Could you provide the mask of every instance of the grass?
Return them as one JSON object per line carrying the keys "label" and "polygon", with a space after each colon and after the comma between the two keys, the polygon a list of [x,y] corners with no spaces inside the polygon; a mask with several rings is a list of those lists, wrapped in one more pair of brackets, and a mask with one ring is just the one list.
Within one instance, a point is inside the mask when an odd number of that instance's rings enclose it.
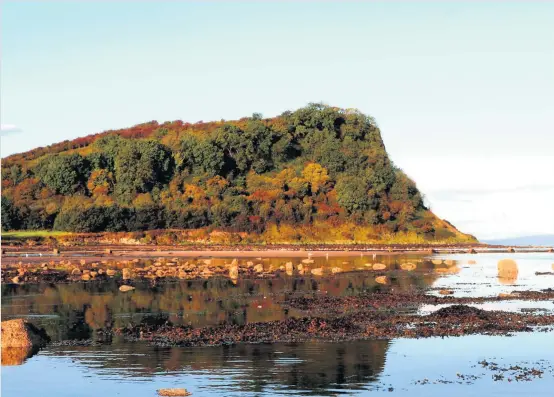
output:
{"label": "grass", "polygon": [[20,231],[1,232],[1,236],[4,238],[25,238],[46,237],[57,237],[72,234],[68,232],[59,231],[43,230],[22,230]]}

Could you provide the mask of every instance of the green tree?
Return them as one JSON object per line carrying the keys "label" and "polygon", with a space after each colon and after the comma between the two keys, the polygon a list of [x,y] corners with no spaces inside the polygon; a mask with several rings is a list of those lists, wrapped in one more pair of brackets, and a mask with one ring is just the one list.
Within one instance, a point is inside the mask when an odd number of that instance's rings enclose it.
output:
{"label": "green tree", "polygon": [[88,161],[78,154],[72,154],[68,155],[53,155],[42,160],[36,168],[35,173],[43,183],[59,194],[68,195],[85,191],[85,185],[89,175],[90,169]]}

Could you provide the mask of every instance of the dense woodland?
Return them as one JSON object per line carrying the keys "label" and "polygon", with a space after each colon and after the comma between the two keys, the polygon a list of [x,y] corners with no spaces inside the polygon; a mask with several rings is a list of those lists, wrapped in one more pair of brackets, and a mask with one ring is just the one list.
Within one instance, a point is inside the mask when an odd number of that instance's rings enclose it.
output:
{"label": "dense woodland", "polygon": [[379,129],[374,119],[356,110],[335,108],[319,104],[311,105],[267,120],[258,114],[235,121],[187,123],[178,121],[161,124],[152,122],[117,131],[110,131],[56,144],[3,159],[2,178],[2,230],[47,229],[80,232],[210,228],[220,230],[263,233],[270,227],[321,224],[333,227],[346,224],[364,226],[367,240],[378,239],[381,234],[409,233],[429,239],[445,240],[465,237],[449,224],[436,218],[426,207],[414,182],[392,163],[386,152]]}

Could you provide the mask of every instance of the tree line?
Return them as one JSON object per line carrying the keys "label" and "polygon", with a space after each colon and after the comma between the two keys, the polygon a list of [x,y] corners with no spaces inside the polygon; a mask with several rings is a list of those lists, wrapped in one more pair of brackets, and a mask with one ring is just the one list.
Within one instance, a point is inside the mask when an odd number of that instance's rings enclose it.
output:
{"label": "tree line", "polygon": [[377,226],[389,232],[410,231],[433,236],[435,218],[425,206],[415,183],[390,161],[374,119],[356,110],[336,108],[320,104],[311,105],[267,120],[258,114],[235,121],[189,124],[178,122],[161,124],[149,122],[146,127],[133,127],[132,131],[140,131],[137,137],[125,131],[93,135],[94,139],[80,139],[88,144],[59,151],[59,145],[53,145],[51,150],[36,150],[33,155],[17,155],[5,160],[2,172],[2,229],[51,229],[80,232],[148,230],[163,228],[190,228],[211,227],[238,231],[261,232],[270,224],[308,224],[316,220],[334,223],[350,222]]}

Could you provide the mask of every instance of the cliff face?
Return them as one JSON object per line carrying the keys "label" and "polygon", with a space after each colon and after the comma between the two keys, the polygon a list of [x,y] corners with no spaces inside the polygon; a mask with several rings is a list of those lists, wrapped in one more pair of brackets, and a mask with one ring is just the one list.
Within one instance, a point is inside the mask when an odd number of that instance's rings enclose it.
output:
{"label": "cliff face", "polygon": [[314,104],[267,120],[257,114],[240,120],[190,124],[179,121],[160,124],[153,122],[118,131],[110,131],[37,149],[3,159],[2,229],[52,229],[83,232],[164,229],[193,229],[228,230],[258,235],[273,241],[278,236],[283,241],[361,241],[404,240],[412,242],[439,241],[472,241],[472,237],[461,233],[448,223],[439,219],[424,206],[421,194],[413,181],[392,164],[388,156],[378,127],[373,119],[355,110]]}

